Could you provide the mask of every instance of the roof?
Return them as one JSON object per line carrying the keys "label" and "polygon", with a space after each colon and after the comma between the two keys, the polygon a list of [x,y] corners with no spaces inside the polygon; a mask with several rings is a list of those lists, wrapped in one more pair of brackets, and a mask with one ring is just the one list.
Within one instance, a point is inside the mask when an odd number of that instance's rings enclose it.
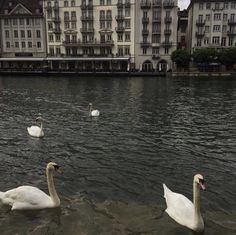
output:
{"label": "roof", "polygon": [[[22,5],[31,12],[33,13],[31,14],[42,14],[43,11],[42,2],[41,0],[0,0],[0,14],[4,14],[5,10],[8,10],[8,12],[11,12],[16,6],[20,4]],[[39,9],[39,12],[36,11]]]}

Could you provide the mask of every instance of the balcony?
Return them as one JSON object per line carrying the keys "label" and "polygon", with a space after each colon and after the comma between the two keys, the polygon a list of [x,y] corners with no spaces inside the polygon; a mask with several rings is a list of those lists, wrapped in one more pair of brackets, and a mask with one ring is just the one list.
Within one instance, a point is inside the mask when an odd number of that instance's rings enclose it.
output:
{"label": "balcony", "polygon": [[57,22],[61,22],[61,21],[60,17],[55,17],[51,19],[53,20],[51,21]]}
{"label": "balcony", "polygon": [[53,33],[58,34],[62,33],[61,32],[61,29],[59,28],[54,28],[52,29]]}
{"label": "balcony", "polygon": [[130,8],[131,6],[131,5],[130,1],[126,1],[124,5],[125,5],[125,8]]}
{"label": "balcony", "polygon": [[82,33],[94,33],[94,28],[81,28],[80,31]]}
{"label": "balcony", "polygon": [[161,33],[161,31],[155,30],[151,32],[153,33],[151,34],[156,35],[160,35]]}
{"label": "balcony", "polygon": [[149,18],[147,17],[143,17],[142,19],[142,23],[144,23],[148,24],[149,22]]}
{"label": "balcony", "polygon": [[233,37],[231,36],[235,36],[236,34],[236,32],[232,31],[234,30],[229,30],[228,32],[227,30],[227,35]]}
{"label": "balcony", "polygon": [[94,40],[92,41],[81,41],[80,39],[78,40],[72,40],[64,41],[63,44],[64,46],[68,46],[72,47],[70,46],[85,47],[110,47],[114,46],[114,42],[113,40],[101,41]]}
{"label": "balcony", "polygon": [[172,31],[170,30],[172,29],[165,29],[164,32],[165,35],[170,35]]}
{"label": "balcony", "polygon": [[151,7],[151,1],[149,0],[142,0],[140,4],[142,10],[143,9],[150,9]]}
{"label": "balcony", "polygon": [[156,0],[158,1],[153,1],[152,6],[154,8],[161,8],[162,4],[161,5],[161,0]]}
{"label": "balcony", "polygon": [[236,19],[228,19],[228,24],[231,25],[235,25],[236,23]]}
{"label": "balcony", "polygon": [[150,47],[151,43],[147,41],[142,41],[141,43],[140,41],[140,46],[143,47]]}
{"label": "balcony", "polygon": [[88,5],[84,4],[81,4],[80,6],[82,10],[93,10],[93,5],[91,4],[86,4]]}
{"label": "balcony", "polygon": [[160,23],[161,22],[161,18],[152,18],[152,22]]}
{"label": "balcony", "polygon": [[172,46],[172,42],[168,41],[164,41],[163,43],[162,41],[162,46],[167,47],[171,47]]}
{"label": "balcony", "polygon": [[157,54],[153,54],[152,57],[153,60],[157,60],[160,59],[160,55]]}
{"label": "balcony", "polygon": [[167,23],[171,23],[172,21],[172,17],[165,17],[164,22]]}
{"label": "balcony", "polygon": [[94,19],[95,18],[91,15],[88,16],[84,15],[80,17],[81,21],[93,21]]}
{"label": "balcony", "polygon": [[124,16],[122,15],[118,15],[114,18],[118,21],[123,21],[124,20]]}
{"label": "balcony", "polygon": [[117,27],[115,28],[116,32],[123,32],[124,31],[124,27],[118,26],[120,27]]}
{"label": "balcony", "polygon": [[170,0],[165,0],[163,3],[163,8],[168,9],[168,8],[172,8],[176,5],[174,5],[174,1]]}
{"label": "balcony", "polygon": [[123,8],[123,3],[122,2],[118,2],[117,4],[117,8]]}
{"label": "balcony", "polygon": [[195,33],[196,37],[200,38],[204,37],[205,33],[205,31],[200,31]]}
{"label": "balcony", "polygon": [[199,19],[196,21],[196,25],[200,27],[204,26],[205,24],[205,20],[201,19]]}
{"label": "balcony", "polygon": [[59,12],[59,7],[60,6],[56,5],[52,7],[53,10],[57,12],[58,10]]}
{"label": "balcony", "polygon": [[143,35],[148,35],[149,34],[149,30],[147,29],[143,29],[142,32]]}

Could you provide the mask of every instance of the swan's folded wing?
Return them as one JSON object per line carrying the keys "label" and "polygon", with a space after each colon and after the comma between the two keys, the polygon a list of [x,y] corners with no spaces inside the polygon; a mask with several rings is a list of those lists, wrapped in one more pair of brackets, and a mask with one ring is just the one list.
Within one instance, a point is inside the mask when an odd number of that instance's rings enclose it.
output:
{"label": "swan's folded wing", "polygon": [[[3,203],[13,206],[12,210],[13,209],[35,209],[43,207],[49,207],[52,202],[50,197],[42,191],[35,187],[29,186],[21,186],[19,187],[5,192],[4,197]],[[17,208],[17,205],[23,205],[26,207],[22,208]]]}
{"label": "swan's folded wing", "polygon": [[192,223],[193,222],[194,210],[194,206],[192,202],[186,197],[184,195],[180,194],[171,191],[167,193],[166,193],[165,197],[166,199],[167,207],[166,212],[177,222],[181,224],[186,226]]}
{"label": "swan's folded wing", "polygon": [[39,126],[30,126],[32,127],[28,127],[27,129],[29,133],[29,134],[34,135],[38,135],[40,133],[41,129]]}

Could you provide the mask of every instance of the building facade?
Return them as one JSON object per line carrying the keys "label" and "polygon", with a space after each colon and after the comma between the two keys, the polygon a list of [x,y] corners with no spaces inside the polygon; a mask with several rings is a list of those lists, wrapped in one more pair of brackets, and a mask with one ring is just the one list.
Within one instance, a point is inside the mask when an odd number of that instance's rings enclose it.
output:
{"label": "building facade", "polygon": [[17,69],[21,68],[30,69],[34,69],[39,67],[43,67],[45,62],[46,56],[46,43],[45,26],[43,14],[42,2],[35,0],[2,0],[0,3],[0,21],[1,49],[0,68],[8,68]]}
{"label": "building facade", "polygon": [[206,1],[202,0],[192,0],[188,8],[188,23],[189,21],[188,30],[188,48],[191,52],[198,48],[208,47],[209,48],[214,48],[220,50],[225,48],[234,47],[236,46],[236,1],[224,1],[216,0],[212,1],[210,0]]}
{"label": "building facade", "polygon": [[185,10],[181,11],[178,12],[178,20],[177,37],[177,44],[178,42],[177,48],[180,49],[187,49],[187,38],[188,20],[188,12],[185,8]]}

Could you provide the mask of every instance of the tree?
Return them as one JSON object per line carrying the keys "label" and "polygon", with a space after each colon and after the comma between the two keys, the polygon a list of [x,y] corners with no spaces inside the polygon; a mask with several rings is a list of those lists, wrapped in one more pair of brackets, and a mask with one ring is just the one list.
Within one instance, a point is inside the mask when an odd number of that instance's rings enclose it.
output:
{"label": "tree", "polygon": [[178,50],[173,51],[171,55],[171,57],[172,61],[176,63],[178,69],[179,68],[187,68],[189,64],[191,58],[190,53],[186,50],[180,49],[176,49]]}
{"label": "tree", "polygon": [[219,61],[227,67],[228,69],[232,69],[233,66],[236,62],[236,48],[228,48],[230,49],[226,49],[219,53]]}
{"label": "tree", "polygon": [[204,64],[208,64],[213,62],[217,62],[218,56],[218,54],[216,50],[211,48],[204,48],[200,49],[196,49],[193,53],[192,56],[194,60],[194,62]]}

